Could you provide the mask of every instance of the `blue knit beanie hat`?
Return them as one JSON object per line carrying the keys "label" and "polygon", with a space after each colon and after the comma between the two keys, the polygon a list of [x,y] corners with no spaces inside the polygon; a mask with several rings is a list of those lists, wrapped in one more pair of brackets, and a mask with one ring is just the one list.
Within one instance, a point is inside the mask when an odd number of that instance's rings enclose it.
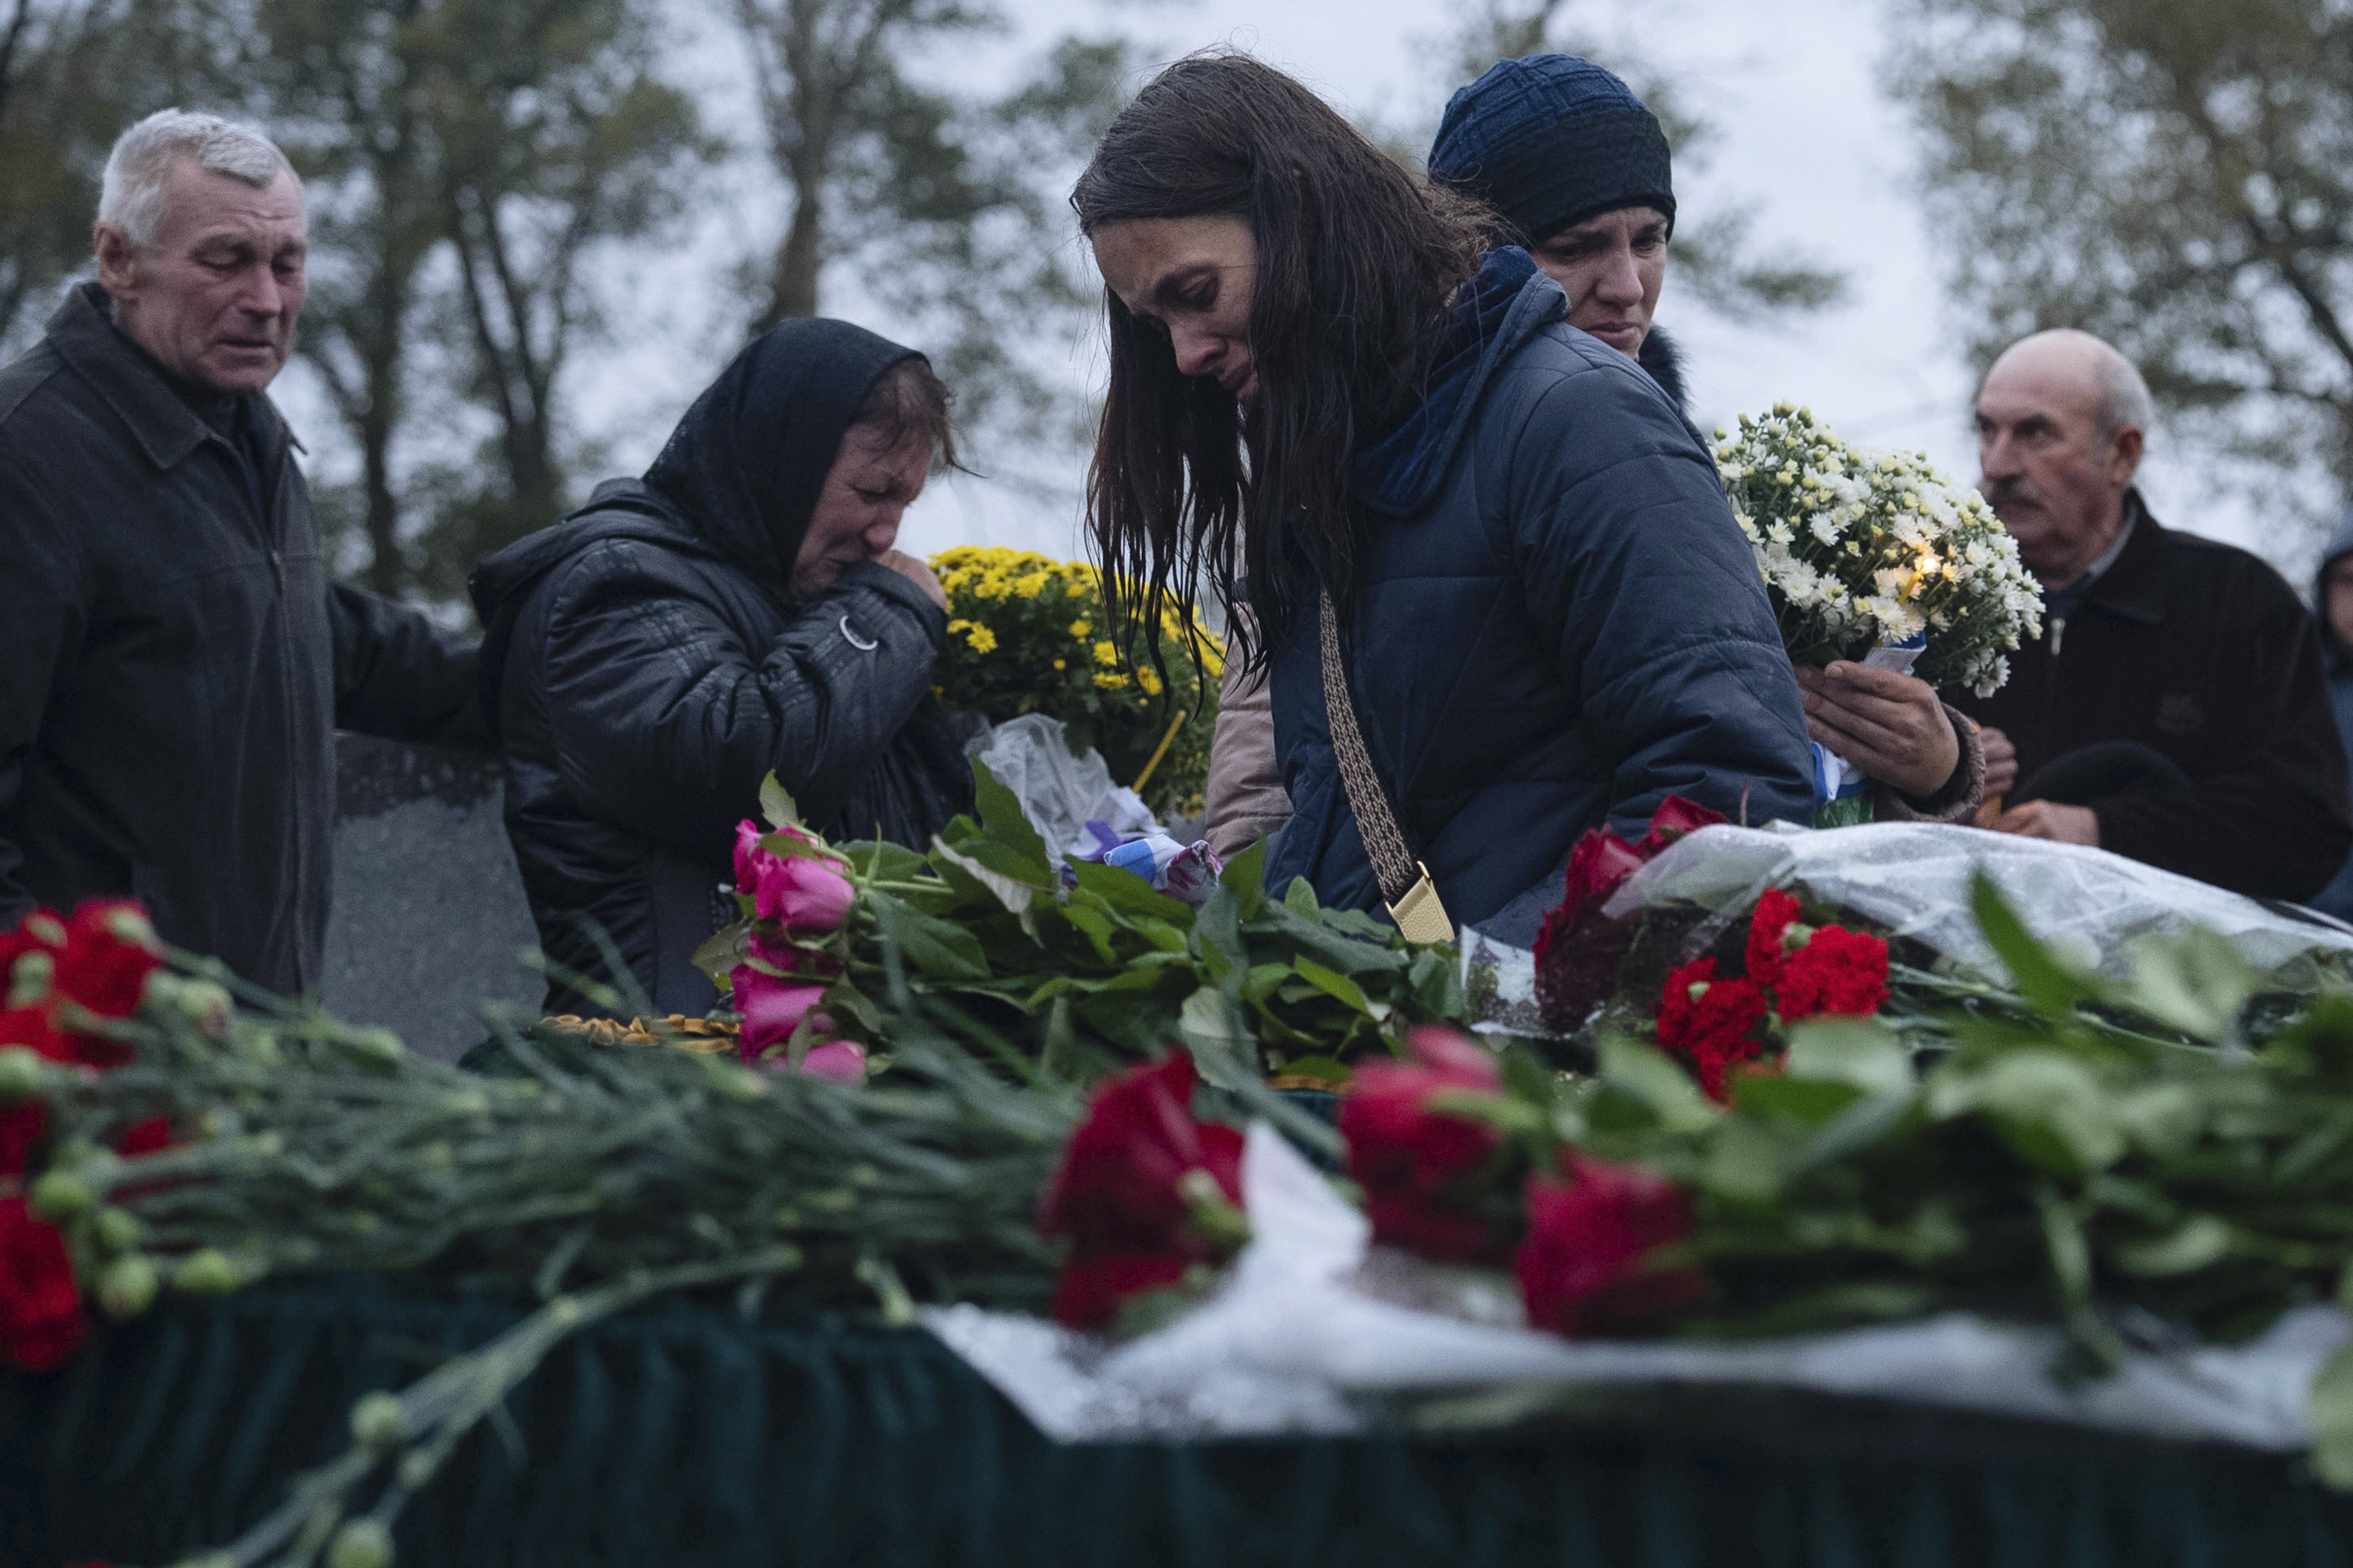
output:
{"label": "blue knit beanie hat", "polygon": [[1667,217],[1671,233],[1675,212],[1669,146],[1658,121],[1617,75],[1583,58],[1547,52],[1501,62],[1451,98],[1427,162],[1432,177],[1488,203],[1531,245],[1599,213],[1637,206],[1654,207]]}

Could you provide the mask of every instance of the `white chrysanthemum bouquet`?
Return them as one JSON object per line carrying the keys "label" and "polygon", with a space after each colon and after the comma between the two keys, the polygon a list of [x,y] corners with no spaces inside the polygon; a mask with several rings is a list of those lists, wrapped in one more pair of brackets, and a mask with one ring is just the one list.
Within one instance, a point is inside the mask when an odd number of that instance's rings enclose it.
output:
{"label": "white chrysanthemum bouquet", "polygon": [[2042,594],[1993,511],[1974,490],[1954,483],[1920,457],[1852,446],[1818,424],[1809,411],[1783,403],[1763,418],[1741,417],[1737,434],[1719,433],[1716,459],[1741,527],[1757,554],[1792,661],[1820,666],[1837,659],[1862,660],[1880,648],[1920,647],[1910,672],[1935,686],[1966,685],[1983,697],[2007,683],[2009,652],[2041,631]]}

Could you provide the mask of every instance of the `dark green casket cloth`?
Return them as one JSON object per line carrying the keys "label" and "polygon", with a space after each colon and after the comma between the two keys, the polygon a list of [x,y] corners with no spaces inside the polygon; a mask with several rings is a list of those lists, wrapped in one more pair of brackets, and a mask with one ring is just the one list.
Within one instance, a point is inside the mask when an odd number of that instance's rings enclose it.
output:
{"label": "dark green casket cloth", "polygon": [[[929,1335],[849,1322],[744,1322],[730,1310],[676,1304],[607,1321],[564,1344],[511,1401],[504,1430],[485,1425],[403,1517],[400,1568],[730,1568],[773,1564],[935,1568],[1424,1564],[1438,1568],[1865,1568],[2212,1567],[2353,1565],[2353,1505],[2306,1479],[2298,1462],[2224,1449],[2143,1443],[1841,1401],[1659,1391],[1642,1407],[1504,1437],[1055,1446]],[[83,1559],[155,1565],[229,1540],[277,1504],[290,1476],[343,1450],[349,1405],[364,1391],[399,1386],[516,1319],[512,1303],[392,1290],[379,1278],[269,1284],[217,1301],[171,1304],[132,1325],[102,1329],[77,1359],[51,1375],[0,1374],[0,1566],[46,1568]]]}

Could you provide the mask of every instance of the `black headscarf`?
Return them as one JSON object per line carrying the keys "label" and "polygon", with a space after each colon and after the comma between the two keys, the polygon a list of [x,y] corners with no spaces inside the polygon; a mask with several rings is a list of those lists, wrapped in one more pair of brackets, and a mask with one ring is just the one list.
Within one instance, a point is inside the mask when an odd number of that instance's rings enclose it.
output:
{"label": "black headscarf", "polygon": [[883,371],[917,353],[853,324],[829,318],[782,323],[746,346],[686,412],[644,479],[681,509],[708,540],[754,577],[786,586],[823,483],[859,404]]}

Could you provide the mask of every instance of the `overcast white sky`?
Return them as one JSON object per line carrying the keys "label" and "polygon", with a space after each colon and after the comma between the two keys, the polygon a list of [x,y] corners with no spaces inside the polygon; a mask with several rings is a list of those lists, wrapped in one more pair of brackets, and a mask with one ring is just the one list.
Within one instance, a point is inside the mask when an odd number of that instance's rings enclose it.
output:
{"label": "overcast white sky", "polygon": [[[1941,249],[1964,238],[1927,235],[1915,196],[1915,141],[1905,117],[1878,89],[1887,0],[1583,0],[1567,20],[1585,33],[1630,39],[1719,130],[1704,171],[1678,164],[1678,204],[1688,219],[1734,201],[1758,204],[1758,241],[1796,246],[1851,273],[1849,302],[1816,317],[1758,324],[1723,320],[1678,293],[1672,266],[1658,317],[1684,344],[1703,429],[1788,398],[1805,404],[1850,439],[1923,450],[1960,480],[1977,477],[1966,412],[1971,387],[1942,285]],[[1008,0],[1018,35],[985,48],[961,50],[952,66],[959,82],[981,89],[1003,79],[1062,31],[1121,27],[1165,46],[1164,58],[1217,43],[1242,47],[1301,77],[1345,111],[1393,123],[1431,124],[1450,86],[1430,77],[1429,63],[1453,15],[1448,0]],[[641,470],[685,404],[734,348],[742,311],[718,285],[728,260],[765,240],[782,218],[775,192],[754,156],[718,175],[702,229],[663,256],[639,264],[622,292],[625,345],[581,361],[572,391],[583,425],[605,445],[606,473]],[[987,481],[936,483],[911,513],[902,544],[926,553],[965,541],[1078,555],[1075,503],[1045,504]],[[741,52],[716,7],[681,0],[685,19],[700,16],[702,35],[681,68],[727,134],[748,144],[754,134]],[[2167,455],[2160,429],[2143,479],[2154,509],[2169,523],[2258,546],[2244,516],[2213,503]],[[301,377],[289,375],[285,398],[305,429],[328,435],[324,408],[303,419]],[[1092,385],[1101,374],[1092,339],[1072,345],[1072,375]],[[312,441],[327,465],[338,461],[332,441]],[[1070,484],[1075,495],[1082,459],[1072,457]]]}

